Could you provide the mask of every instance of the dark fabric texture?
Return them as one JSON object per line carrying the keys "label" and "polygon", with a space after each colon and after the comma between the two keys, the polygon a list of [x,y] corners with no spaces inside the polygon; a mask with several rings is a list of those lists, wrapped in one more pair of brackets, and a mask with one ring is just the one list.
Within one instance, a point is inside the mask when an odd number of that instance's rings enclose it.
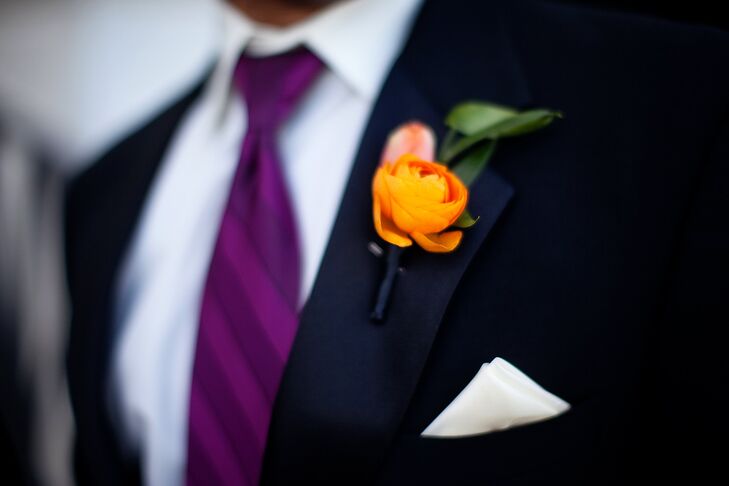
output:
{"label": "dark fabric texture", "polygon": [[4,477],[3,482],[10,485],[16,485],[35,484],[34,475],[29,466],[30,450],[29,444],[28,407],[27,391],[19,382],[16,348],[17,339],[9,323],[14,321],[5,309],[0,309],[0,397],[4,397],[0,405],[0,464]]}
{"label": "dark fabric texture", "polygon": [[[722,469],[721,452],[710,445],[726,435],[727,369],[721,334],[728,319],[729,222],[729,36],[717,30],[569,6],[531,2],[427,0],[405,48],[389,76],[371,115],[311,297],[306,305],[273,412],[262,478],[263,484],[618,484],[633,480],[682,479],[695,485]],[[403,121],[418,117],[443,134],[442,119],[455,102],[476,98],[519,107],[547,107],[564,111],[565,117],[543,131],[501,143],[488,170],[471,186],[470,212],[481,217],[454,254],[434,255],[415,249],[406,251],[385,322],[377,325],[368,319],[384,266],[366,248],[377,237],[372,225],[370,182],[388,132]],[[78,424],[77,465],[82,484],[113,484],[130,470],[114,445],[102,399],[109,354],[110,287],[167,141],[194,93],[118,146],[70,186],[67,203],[69,276],[74,315],[69,360],[70,385]],[[423,439],[419,434],[474,376],[481,364],[502,356],[573,407],[561,417],[504,431],[462,439]]]}

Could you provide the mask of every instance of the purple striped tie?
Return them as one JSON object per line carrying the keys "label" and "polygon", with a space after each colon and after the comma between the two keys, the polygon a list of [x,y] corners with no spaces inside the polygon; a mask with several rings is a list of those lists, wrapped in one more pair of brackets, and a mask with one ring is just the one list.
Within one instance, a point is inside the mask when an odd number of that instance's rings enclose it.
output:
{"label": "purple striped tie", "polygon": [[219,231],[204,290],[191,385],[186,479],[189,485],[253,485],[258,483],[273,404],[298,325],[297,303],[300,289],[300,255],[295,220],[276,148],[276,133],[281,124],[290,114],[302,94],[320,71],[322,64],[310,51],[301,48],[279,55],[263,58],[241,57],[235,71],[234,83],[245,97],[248,111],[248,127],[234,179]]}

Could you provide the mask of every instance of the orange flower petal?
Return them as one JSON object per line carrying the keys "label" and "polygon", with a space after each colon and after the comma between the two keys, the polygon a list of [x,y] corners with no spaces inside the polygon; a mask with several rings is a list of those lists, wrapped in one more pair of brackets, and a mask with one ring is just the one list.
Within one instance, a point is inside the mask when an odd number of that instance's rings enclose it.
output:
{"label": "orange flower petal", "polygon": [[[432,233],[439,232],[445,229],[449,226],[449,214],[445,216],[437,211],[429,209],[427,206],[423,207],[419,207],[420,202],[416,198],[398,197],[392,199],[391,203],[392,207],[392,219],[395,224],[404,231],[409,233],[411,232]],[[437,206],[439,210],[442,208]]]}
{"label": "orange flower petal", "polygon": [[373,206],[373,216],[375,228],[380,237],[386,241],[400,247],[407,247],[412,245],[412,240],[408,238],[407,234],[397,228],[388,217],[382,215],[380,198],[375,194]]}
{"label": "orange flower petal", "polygon": [[[377,183],[385,187],[391,211],[383,210],[401,230],[407,233],[416,232],[427,234],[440,232],[452,225],[466,207],[467,190],[458,179],[452,176],[445,167],[435,163],[420,160],[410,154],[405,154],[394,164],[386,164],[390,172],[383,175],[378,174],[382,181]],[[446,196],[457,196],[455,200],[445,200]],[[427,173],[426,178],[421,177],[420,173]],[[380,194],[384,195],[385,191],[381,189]],[[430,178],[431,171],[434,178]]]}
{"label": "orange flower petal", "polygon": [[448,187],[444,179],[436,175],[421,178],[415,192],[418,198],[434,203],[444,203],[448,201]]}
{"label": "orange flower petal", "polygon": [[453,251],[460,243],[463,232],[458,230],[435,234],[425,234],[414,232],[410,234],[410,235],[421,247],[427,251],[437,253],[445,253]]}
{"label": "orange flower petal", "polygon": [[[393,198],[391,202],[392,210],[392,220],[394,224],[405,232],[408,233],[415,231],[421,226],[422,222],[411,214],[411,208],[405,209],[398,199]],[[405,202],[407,206],[407,199]]]}
{"label": "orange flower petal", "polygon": [[387,218],[392,218],[392,213],[390,201],[391,197],[388,187],[385,181],[385,177],[387,177],[387,172],[389,168],[389,163],[377,169],[375,176],[373,180],[373,185],[372,189],[373,193],[373,201],[379,197],[382,211]]}

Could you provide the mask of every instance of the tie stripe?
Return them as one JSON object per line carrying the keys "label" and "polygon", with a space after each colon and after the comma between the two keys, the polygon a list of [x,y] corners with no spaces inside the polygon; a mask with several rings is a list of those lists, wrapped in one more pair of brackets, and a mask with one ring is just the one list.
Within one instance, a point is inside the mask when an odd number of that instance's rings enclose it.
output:
{"label": "tie stripe", "polygon": [[[283,184],[284,179],[277,162],[265,154],[275,154],[275,146],[265,142],[256,142],[256,133],[250,133],[245,142],[262,150],[257,169],[251,169],[255,174],[245,174],[239,193],[231,205],[231,218],[237,219],[237,224],[230,228],[249,231],[246,240],[250,242],[258,260],[262,263],[272,279],[279,287],[290,308],[295,311],[298,303],[299,277],[298,257],[292,249],[298,247],[297,234],[290,229],[296,228],[287,191]],[[242,172],[249,167],[243,167]]]}
{"label": "tie stripe", "polygon": [[273,404],[298,325],[298,301],[300,286],[300,254],[295,218],[276,150],[275,137],[277,128],[321,67],[321,63],[308,51],[302,49],[266,59],[253,59],[242,56],[235,73],[235,84],[242,89],[248,108],[249,128],[241,148],[241,154],[219,230],[204,289],[191,383],[186,480],[189,485],[227,484],[254,485],[258,483]]}
{"label": "tie stripe", "polygon": [[[253,258],[245,259],[228,259],[225,270],[221,270],[221,283],[214,284],[225,288],[229,292],[234,293],[235,300],[228,299],[229,305],[234,306],[231,312],[235,315],[241,314],[244,306],[252,311],[246,314],[246,323],[240,326],[241,330],[253,329],[268,336],[268,340],[283,360],[288,354],[288,337],[295,329],[296,323],[290,321],[296,317],[289,307],[288,302],[283,297],[276,283],[267,277],[267,272],[259,260]],[[253,252],[250,242],[246,239],[237,240],[239,245],[231,244],[236,240],[228,239],[221,247],[221,253],[226,256],[231,256],[238,252],[245,251],[249,254]],[[261,294],[255,302],[239,297],[241,292]],[[262,322],[275,322],[276,326],[256,326],[252,321]]]}
{"label": "tie stripe", "polygon": [[[262,321],[251,319],[251,325],[241,329],[230,326],[232,336],[226,337],[242,351],[244,357],[259,383],[261,388],[265,393],[270,406],[273,402],[276,391],[270,383],[275,379],[274,370],[284,365],[285,359],[274,345],[270,336],[266,332]],[[247,300],[242,300],[240,311],[252,313],[254,309]],[[230,315],[230,311],[226,311],[223,307],[222,296],[218,297],[222,312],[226,314],[225,318],[230,322],[234,322]],[[251,333],[246,337],[246,331]]]}

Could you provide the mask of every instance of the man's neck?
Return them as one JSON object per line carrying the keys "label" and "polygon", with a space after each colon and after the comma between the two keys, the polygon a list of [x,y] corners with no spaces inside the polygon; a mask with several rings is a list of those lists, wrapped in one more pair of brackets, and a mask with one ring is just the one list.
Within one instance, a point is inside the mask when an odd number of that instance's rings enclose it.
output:
{"label": "man's neck", "polygon": [[278,27],[285,27],[301,21],[307,18],[322,9],[328,4],[332,3],[333,0],[228,0],[229,3],[240,10],[251,19],[257,22]]}

